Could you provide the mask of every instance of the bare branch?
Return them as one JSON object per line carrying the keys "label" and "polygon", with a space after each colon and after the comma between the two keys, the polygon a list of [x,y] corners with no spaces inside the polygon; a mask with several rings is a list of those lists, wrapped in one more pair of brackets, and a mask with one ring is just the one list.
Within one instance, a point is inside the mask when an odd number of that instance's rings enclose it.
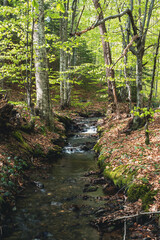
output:
{"label": "bare branch", "polygon": [[145,51],[151,47],[157,46],[155,45],[157,44],[154,44],[150,45],[143,50]]}
{"label": "bare branch", "polygon": [[85,8],[85,5],[84,5],[82,10],[78,21],[76,26],[75,33],[77,30],[79,25],[83,12]]}
{"label": "bare branch", "polygon": [[112,70],[119,60],[127,54],[128,50],[132,45],[134,41],[138,38],[138,35],[137,35],[133,36],[133,37],[128,45],[127,45],[122,54],[112,66],[110,69],[111,70]]}
{"label": "bare branch", "polygon": [[132,11],[130,9],[126,9],[126,10],[118,14],[109,16],[100,20],[96,21],[96,23],[89,27],[79,32],[70,33],[71,36],[76,36],[74,35],[80,36],[82,34],[91,30],[105,22],[111,19],[119,18],[126,14],[128,14],[129,17],[131,21],[133,30],[134,31],[134,35],[137,35],[137,28],[134,22],[133,15],[132,16]]}
{"label": "bare branch", "polygon": [[142,215],[151,215],[160,214],[160,211],[157,211],[153,212],[141,212],[133,215],[129,215],[115,218],[116,219],[108,220],[108,222],[112,222],[116,221],[125,220],[132,218],[138,217]]}
{"label": "bare branch", "polygon": [[146,18],[147,14],[148,0],[146,0],[145,8],[145,12],[143,20],[142,28],[142,32],[144,30]]}

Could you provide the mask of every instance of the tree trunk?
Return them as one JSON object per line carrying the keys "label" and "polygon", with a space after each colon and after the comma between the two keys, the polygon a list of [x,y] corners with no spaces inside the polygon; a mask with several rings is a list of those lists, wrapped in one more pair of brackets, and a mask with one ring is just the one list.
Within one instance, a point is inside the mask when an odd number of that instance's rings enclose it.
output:
{"label": "tree trunk", "polygon": [[[116,88],[114,78],[114,70],[109,67],[112,64],[112,60],[110,48],[109,41],[108,43],[105,39],[105,35],[107,34],[106,26],[104,21],[103,23],[99,25],[100,33],[102,42],[104,58],[105,63],[108,67],[106,67],[106,76],[108,87],[108,93],[109,99],[113,99],[116,106],[117,112],[118,110],[118,103],[117,99]],[[99,9],[101,10],[98,17],[99,19],[100,20],[104,18],[100,3],[99,4],[99,0],[92,0],[94,4],[96,10]],[[110,80],[111,77],[111,82]]]}
{"label": "tree trunk", "polygon": [[[153,71],[152,76],[151,87],[149,96],[147,109],[149,112],[150,106],[151,108],[151,103],[152,99],[153,91],[155,76],[157,59],[159,49],[160,37],[160,30],[159,33],[157,45],[156,52],[154,59]],[[146,118],[145,131],[145,141],[146,145],[150,144],[149,133],[149,117],[151,116],[147,116]]]}
{"label": "tree trunk", "polygon": [[3,0],[3,6],[7,6],[8,5],[8,1],[7,0]]}
{"label": "tree trunk", "polygon": [[[66,72],[68,68],[68,56],[67,52],[63,49],[63,45],[62,48],[60,50],[60,104],[62,109],[63,109],[70,106],[70,99],[69,95],[70,89],[70,84]],[[68,35],[67,31],[68,27],[68,12],[69,0],[68,1],[67,3],[64,3],[65,13],[61,16],[60,23],[60,39],[62,43],[62,44],[68,40]]]}
{"label": "tree trunk", "polygon": [[45,44],[44,22],[44,4],[43,0],[39,0],[37,1],[38,5],[38,9],[36,13],[36,17],[34,27],[34,39],[35,59],[35,68],[36,88],[36,101],[37,99],[36,106],[37,108],[41,117],[45,120],[47,125],[52,128],[52,115],[51,104],[49,86],[48,71],[47,56]]}
{"label": "tree trunk", "polygon": [[126,86],[128,93],[129,108],[130,112],[131,110],[131,106],[132,102],[131,97],[131,89],[130,82],[126,79],[128,79],[127,66],[126,68],[127,62],[127,56],[124,56],[124,66],[125,64],[124,69],[124,76],[126,80],[126,82],[125,80]]}
{"label": "tree trunk", "polygon": [[137,94],[137,108],[142,108],[143,106],[143,101],[142,86],[142,57],[143,59],[142,52],[142,44],[138,47],[137,48],[137,52],[136,59],[137,57],[136,68],[136,78]]}

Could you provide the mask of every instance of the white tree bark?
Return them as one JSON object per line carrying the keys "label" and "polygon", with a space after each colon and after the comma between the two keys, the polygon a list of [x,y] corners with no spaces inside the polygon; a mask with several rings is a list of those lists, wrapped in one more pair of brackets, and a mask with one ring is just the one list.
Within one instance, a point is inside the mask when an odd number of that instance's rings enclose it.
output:
{"label": "white tree bark", "polygon": [[40,115],[46,122],[48,126],[52,126],[52,113],[51,108],[50,93],[49,88],[48,69],[47,56],[45,44],[44,20],[44,1],[42,0],[37,0],[38,5],[38,9],[36,13],[36,17],[34,27],[34,40],[35,60],[35,68],[36,88],[36,107],[38,108]]}

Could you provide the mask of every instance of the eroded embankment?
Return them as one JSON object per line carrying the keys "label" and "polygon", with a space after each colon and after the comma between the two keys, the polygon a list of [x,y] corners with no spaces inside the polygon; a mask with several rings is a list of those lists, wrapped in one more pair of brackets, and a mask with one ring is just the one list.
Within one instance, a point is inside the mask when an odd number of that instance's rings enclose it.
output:
{"label": "eroded embankment", "polygon": [[130,208],[128,214],[136,214],[141,211],[146,211],[157,212],[160,208],[160,178],[159,174],[160,166],[160,156],[159,152],[160,146],[160,115],[157,114],[153,122],[151,123],[149,128],[150,132],[150,140],[151,144],[147,146],[145,144],[145,134],[144,129],[140,129],[132,132],[128,135],[124,131],[128,123],[129,119],[125,118],[118,120],[111,116],[102,120],[99,120],[99,125],[98,129],[100,136],[100,138],[94,148],[99,155],[98,159],[98,163],[100,167],[103,171],[104,175],[112,180],[116,186],[125,190],[126,196],[127,201],[133,203],[132,210]]}
{"label": "eroded embankment", "polygon": [[54,120],[55,126],[55,132],[50,132],[42,121],[40,121],[39,117],[35,117],[34,121],[31,121],[29,114],[23,107],[14,107],[6,101],[1,101],[0,122],[0,177],[1,181],[0,188],[0,211],[1,215],[0,222],[1,231],[0,236],[5,230],[4,224],[7,218],[7,214],[10,214],[10,210],[15,208],[15,196],[25,190],[25,186],[31,181],[30,176],[32,172],[38,169],[39,173],[43,172],[46,167],[49,166],[48,160],[56,161],[56,159],[60,156],[62,151],[62,147],[66,138],[67,132],[72,124],[72,122],[70,118],[63,116],[57,115]]}

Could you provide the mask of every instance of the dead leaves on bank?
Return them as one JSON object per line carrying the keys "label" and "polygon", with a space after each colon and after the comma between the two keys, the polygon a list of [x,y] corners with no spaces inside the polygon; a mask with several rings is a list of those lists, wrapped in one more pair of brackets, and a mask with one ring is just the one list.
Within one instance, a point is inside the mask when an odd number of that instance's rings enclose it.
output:
{"label": "dead leaves on bank", "polygon": [[137,174],[133,181],[136,183],[143,183],[151,185],[152,190],[157,190],[158,192],[155,197],[155,201],[150,207],[150,211],[157,211],[160,207],[160,145],[160,114],[156,114],[154,121],[149,126],[150,136],[150,140],[151,144],[147,146],[145,144],[145,133],[144,128],[134,131],[132,131],[128,136],[124,133],[123,129],[125,129],[130,119],[128,118],[124,118],[120,120],[114,119],[113,117],[106,119],[100,123],[100,127],[102,131],[102,136],[100,140],[100,145],[103,145],[102,149],[103,153],[106,157],[106,163],[110,163],[113,169],[121,165],[125,165],[132,171],[136,170]]}

